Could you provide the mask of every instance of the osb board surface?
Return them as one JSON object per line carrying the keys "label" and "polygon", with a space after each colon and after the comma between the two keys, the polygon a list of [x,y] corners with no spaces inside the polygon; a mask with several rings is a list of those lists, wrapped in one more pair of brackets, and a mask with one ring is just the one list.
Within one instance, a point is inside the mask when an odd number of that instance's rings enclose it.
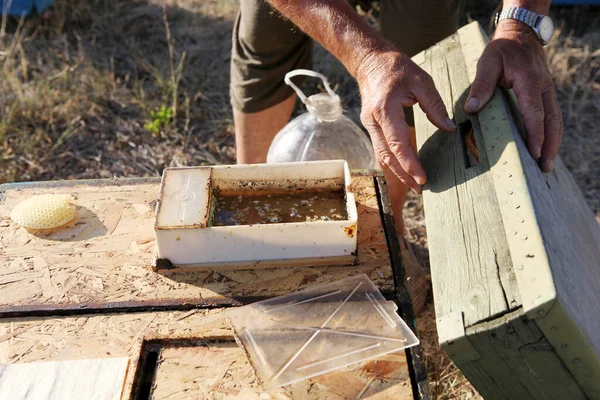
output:
{"label": "osb board surface", "polygon": [[[171,304],[186,303],[205,305],[230,303],[232,298],[239,300],[280,295],[311,285],[338,280],[365,272],[384,293],[393,293],[393,280],[385,234],[383,229],[373,177],[356,176],[353,180],[358,206],[358,266],[305,267],[234,271],[173,272],[168,275],[155,273],[150,269],[154,259],[153,213],[159,188],[159,180],[120,181],[116,180],[100,181],[61,182],[49,184],[6,185],[0,192],[0,313],[14,310],[61,307],[96,308],[119,304],[129,306],[167,303]],[[80,207],[78,220],[74,225],[49,235],[35,235],[16,225],[9,217],[13,207],[21,201],[33,195],[46,193],[67,193],[72,195]]]}
{"label": "osb board surface", "polygon": [[[5,319],[0,322],[0,363],[32,362],[50,360],[56,361],[77,359],[111,357],[129,357],[130,361],[122,399],[130,397],[143,340],[161,340],[178,341],[174,345],[165,344],[161,352],[152,395],[152,399],[224,398],[251,399],[259,397],[262,391],[241,349],[235,344],[232,332],[224,317],[223,309],[173,312],[157,312],[52,318],[23,318]],[[412,393],[404,351],[359,364],[275,391],[260,398],[328,399],[357,398],[362,391],[362,398],[381,399],[412,399]]]}
{"label": "osb board surface", "polygon": [[251,367],[240,348],[232,341],[224,342],[202,343],[198,346],[186,346],[174,345],[163,348],[160,354],[160,362],[156,375],[156,385],[151,394],[151,399],[156,400],[164,399],[181,400],[193,398],[253,400],[266,399],[295,399],[312,400],[323,399],[338,400],[364,398],[377,399],[412,399],[412,391],[404,352],[380,357],[375,360],[364,362],[308,380],[299,382],[264,393]]}

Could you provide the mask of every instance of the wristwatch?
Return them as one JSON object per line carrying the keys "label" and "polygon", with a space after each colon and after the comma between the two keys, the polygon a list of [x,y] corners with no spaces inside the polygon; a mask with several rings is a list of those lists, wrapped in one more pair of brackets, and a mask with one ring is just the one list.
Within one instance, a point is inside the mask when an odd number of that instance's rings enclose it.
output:
{"label": "wristwatch", "polygon": [[515,19],[531,27],[543,45],[549,42],[554,33],[554,23],[550,17],[533,12],[524,8],[514,7],[508,7],[497,13],[495,17],[495,25],[497,26],[498,22],[504,19]]}

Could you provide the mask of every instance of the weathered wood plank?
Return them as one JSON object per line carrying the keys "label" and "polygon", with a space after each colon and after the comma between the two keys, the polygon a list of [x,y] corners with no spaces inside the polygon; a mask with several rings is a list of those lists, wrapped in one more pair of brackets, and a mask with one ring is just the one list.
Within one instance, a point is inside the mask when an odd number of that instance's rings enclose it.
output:
{"label": "weathered wood plank", "polygon": [[[430,72],[447,105],[451,104],[459,131],[448,138],[434,128],[419,109],[415,113],[420,154],[429,178],[424,194],[424,202],[430,250],[433,286],[440,342],[456,363],[486,398],[585,398],[600,399],[600,241],[600,228],[563,163],[558,157],[553,173],[543,174],[527,151],[520,122],[510,94],[498,89],[490,101],[477,116],[465,116],[462,110],[469,84],[474,78],[478,59],[488,40],[477,23],[461,28],[457,34],[414,58]],[[492,289],[497,283],[503,291],[507,308],[485,319],[483,310],[474,313],[464,294],[472,290],[472,279]],[[486,247],[500,244],[505,256],[496,258],[497,271],[496,280],[491,279],[489,261],[456,254],[470,248],[467,242],[473,246],[473,254],[488,254]],[[479,230],[481,218],[488,218],[482,231],[496,238],[469,242],[461,232]],[[466,125],[462,124],[461,116],[470,120],[474,138],[461,147]],[[479,202],[483,207],[472,206],[475,222],[464,217],[467,202]],[[479,156],[479,164],[464,151],[475,147]],[[488,304],[499,300],[493,297],[474,306],[488,310]],[[471,272],[455,260],[473,262]],[[482,296],[498,296],[497,290],[485,290]],[[451,199],[447,192],[456,193],[457,200]],[[458,165],[467,172],[454,171]],[[477,198],[470,193],[486,193]],[[447,72],[440,66],[446,62]]]}
{"label": "weathered wood plank", "polygon": [[[502,275],[510,275],[512,266],[491,177],[486,171],[490,169],[484,152],[480,154],[478,164],[470,167],[467,163],[467,154],[463,136],[471,132],[478,143],[482,140],[462,107],[469,83],[466,77],[459,41],[453,38],[436,45],[427,52],[423,68],[432,75],[445,103],[451,105],[451,110],[460,131],[456,134],[450,135],[433,129],[426,119],[418,118],[416,128],[419,153],[429,179],[424,188],[425,217],[428,226],[438,225],[444,229],[428,229],[431,264],[444,267],[432,268],[432,281],[435,295],[436,315],[441,316],[462,311],[466,327],[506,312],[515,307],[518,293],[509,280],[501,280]],[[456,212],[448,212],[449,208]]]}
{"label": "weathered wood plank", "polygon": [[106,358],[104,359],[89,359],[57,362],[53,361],[32,363],[6,364],[0,366],[0,400],[52,400],[75,399],[104,400],[120,400],[129,358]]}
{"label": "weathered wood plank", "polygon": [[471,363],[463,364],[461,368],[467,378],[475,382],[487,382],[476,386],[485,399],[504,398],[562,400],[563,399],[584,400],[586,397],[547,340],[534,322],[523,317],[521,309],[491,321],[482,323],[466,329],[466,335],[479,354],[479,358]]}
{"label": "weathered wood plank", "polygon": [[[0,189],[0,264],[4,267],[0,274],[0,314],[62,309],[72,310],[137,307],[187,307],[229,304],[287,293],[310,285],[329,282],[365,272],[384,294],[391,296],[394,291],[393,274],[373,176],[355,176],[353,180],[358,207],[358,265],[347,266],[300,267],[237,271],[153,272],[154,248],[153,214],[159,185],[159,180],[119,180],[6,185]],[[72,227],[60,230],[48,236],[36,236],[17,226],[9,219],[10,211],[17,203],[30,196],[43,193],[70,193],[81,207],[78,222]]]}
{"label": "weathered wood plank", "polygon": [[[529,318],[534,319],[576,379],[590,398],[600,398],[600,287],[600,228],[579,189],[561,159],[557,156],[554,172],[543,174],[537,164],[529,155],[525,144],[520,115],[514,103],[514,95],[498,92],[478,116],[481,126],[496,134],[486,135],[484,145],[490,159],[494,181],[513,261],[525,312]],[[485,45],[485,38],[478,26],[471,26],[470,31],[464,30],[463,53],[482,51]],[[501,119],[493,110],[504,110]],[[472,65],[469,74],[474,73]]]}

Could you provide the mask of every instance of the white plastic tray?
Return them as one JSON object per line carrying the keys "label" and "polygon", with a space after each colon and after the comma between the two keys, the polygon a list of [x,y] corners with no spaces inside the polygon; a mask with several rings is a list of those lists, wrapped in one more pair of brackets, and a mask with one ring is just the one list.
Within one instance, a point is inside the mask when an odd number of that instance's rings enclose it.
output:
{"label": "white plastic tray", "polygon": [[[167,259],[175,266],[194,267],[231,266],[237,268],[252,268],[258,264],[273,261],[295,261],[293,265],[340,264],[350,264],[354,261],[357,244],[357,213],[354,195],[351,188],[350,172],[344,160],[291,163],[175,168],[166,168],[163,175],[156,213],[155,232],[157,243],[158,258]],[[334,185],[344,189],[348,219],[337,221],[322,221],[225,226],[210,226],[212,196],[215,189],[239,191],[265,189],[279,189],[291,186],[296,187],[322,189]]]}

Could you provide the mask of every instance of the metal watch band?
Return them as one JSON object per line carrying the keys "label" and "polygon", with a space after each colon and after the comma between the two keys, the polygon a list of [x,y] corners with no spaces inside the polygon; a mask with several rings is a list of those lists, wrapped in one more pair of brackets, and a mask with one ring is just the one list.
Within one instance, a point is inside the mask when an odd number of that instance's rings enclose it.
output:
{"label": "metal watch band", "polygon": [[536,26],[536,23],[540,15],[532,11],[523,8],[515,7],[509,7],[496,14],[495,24],[497,25],[500,20],[507,19],[514,19],[522,22],[533,28]]}

